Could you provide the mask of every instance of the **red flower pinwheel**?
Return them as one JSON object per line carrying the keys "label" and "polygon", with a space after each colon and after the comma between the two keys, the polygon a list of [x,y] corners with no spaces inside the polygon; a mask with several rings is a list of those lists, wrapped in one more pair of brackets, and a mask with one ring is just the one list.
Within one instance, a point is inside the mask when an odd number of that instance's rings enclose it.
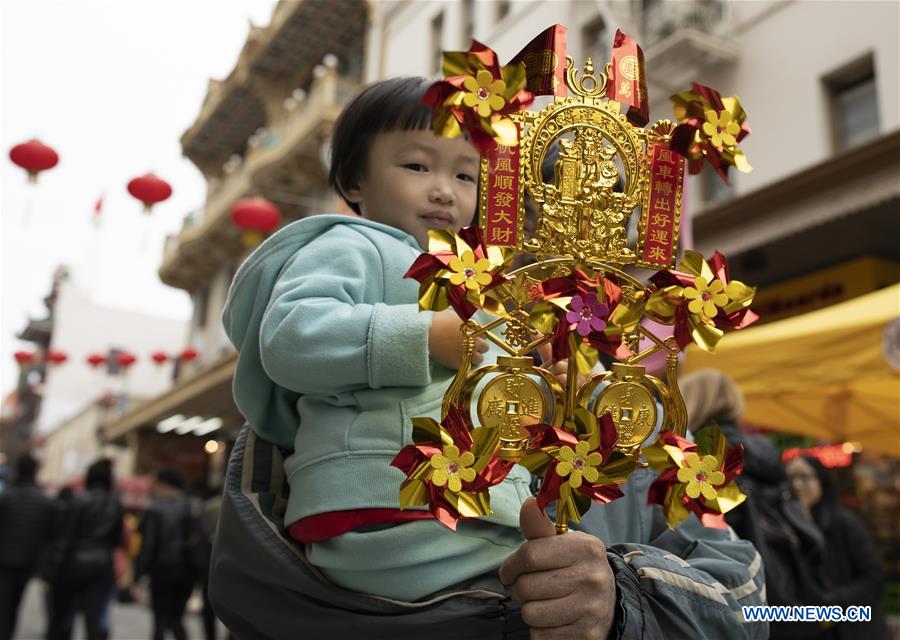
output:
{"label": "red flower pinwheel", "polygon": [[447,229],[430,230],[429,253],[423,253],[417,258],[404,277],[412,278],[420,282],[419,309],[439,311],[451,306],[465,322],[480,308],[498,315],[503,309],[495,299],[484,296],[485,292],[505,282],[502,272],[506,266],[509,251],[498,247],[485,245],[481,229],[474,225],[461,229],[458,235]]}
{"label": "red flower pinwheel", "polygon": [[643,453],[652,468],[661,473],[648,490],[648,504],[658,504],[663,506],[669,528],[673,528],[687,518],[690,512],[694,512],[705,526],[720,528],[726,526],[721,516],[747,499],[733,479],[742,472],[743,446],[728,448],[727,443],[716,425],[707,425],[694,434],[695,442],[690,442],[669,431],[662,432],[652,446],[643,449]]}
{"label": "red flower pinwheel", "polygon": [[543,478],[537,500],[539,506],[543,511],[550,502],[557,501],[558,520],[578,522],[590,507],[592,501],[607,503],[623,496],[618,484],[623,484],[635,467],[635,459],[616,451],[617,433],[611,416],[607,413],[598,420],[594,414],[582,407],[578,407],[565,425],[566,431],[544,424],[527,427],[532,436],[532,450],[538,450],[519,461],[522,465]]}
{"label": "red flower pinwheel", "polygon": [[598,349],[621,359],[633,355],[622,342],[622,331],[633,328],[640,319],[640,312],[632,310],[624,303],[622,290],[613,276],[604,277],[575,268],[568,276],[552,278],[542,282],[540,286],[542,300],[535,304],[530,315],[530,323],[545,334],[554,334],[551,343],[554,362],[567,358],[575,349],[579,371],[586,376],[598,359]]}
{"label": "red flower pinwheel", "polygon": [[705,350],[712,351],[726,330],[739,330],[755,322],[759,316],[749,308],[756,290],[738,281],[729,281],[726,258],[716,251],[708,263],[700,253],[688,250],[676,270],[659,271],[649,279],[657,288],[648,298],[645,309],[653,319],[668,324],[674,324],[676,341],[682,349],[692,341]]}
{"label": "red flower pinwheel", "polygon": [[700,172],[704,156],[724,182],[728,184],[727,171],[729,166],[734,166],[740,171],[747,173],[753,169],[737,144],[751,132],[740,100],[735,96],[723,98],[716,90],[693,82],[692,90],[676,94],[671,97],[676,118],[680,123],[673,132],[671,148],[689,160],[689,173],[695,174]]}
{"label": "red flower pinwheel", "polygon": [[458,137],[464,127],[469,133],[473,142],[483,155],[496,143],[512,146],[518,145],[517,130],[513,121],[505,116],[528,108],[535,96],[526,89],[526,67],[521,63],[500,66],[495,52],[474,39],[470,48],[467,52],[445,52],[443,60],[444,79],[433,84],[424,95],[422,101],[435,110],[434,129],[436,134],[451,137]]}
{"label": "red flower pinwheel", "polygon": [[495,427],[482,427],[470,430],[465,414],[458,406],[451,406],[441,424],[428,417],[413,418],[413,439],[416,444],[405,446],[390,464],[405,473],[407,478],[400,487],[400,505],[402,509],[427,505],[435,518],[450,529],[455,530],[459,519],[475,518],[492,514],[488,488],[502,482],[514,464],[493,455],[499,445],[499,429]]}

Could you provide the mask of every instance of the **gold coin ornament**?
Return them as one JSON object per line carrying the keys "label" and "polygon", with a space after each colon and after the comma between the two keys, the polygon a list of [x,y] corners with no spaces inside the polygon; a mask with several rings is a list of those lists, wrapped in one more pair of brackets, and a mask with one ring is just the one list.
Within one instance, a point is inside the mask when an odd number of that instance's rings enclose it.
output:
{"label": "gold coin ornament", "polygon": [[[579,69],[565,50],[565,27],[556,24],[538,35],[504,66],[492,50],[475,40],[468,51],[444,53],[444,79],[431,86],[423,101],[435,110],[435,133],[454,137],[465,131],[481,153],[477,224],[457,231],[431,230],[429,251],[419,256],[405,275],[420,282],[419,305],[422,310],[454,309],[462,320],[464,352],[460,366],[443,399],[441,422],[415,417],[414,444],[404,448],[393,463],[408,476],[400,492],[401,508],[428,506],[435,518],[454,529],[458,519],[490,514],[489,490],[518,463],[542,478],[539,506],[557,503],[557,531],[564,532],[596,502],[609,502],[623,495],[621,488],[636,467],[650,465],[661,474],[648,498],[662,507],[672,528],[694,512],[708,526],[724,526],[722,515],[743,499],[732,478],[740,472],[740,449],[726,451],[720,433],[692,443],[684,439],[688,416],[677,385],[677,355],[691,343],[711,352],[726,332],[745,328],[758,318],[750,308],[756,289],[729,278],[726,258],[716,251],[709,259],[689,249],[678,255],[684,172],[697,173],[707,162],[726,183],[728,169],[751,170],[738,144],[750,131],[740,100],[699,84],[673,96],[674,119],[648,124],[648,99],[643,53],[633,38],[617,31],[609,62],[599,71],[589,57]],[[488,340],[505,352],[495,361],[472,365],[477,339]],[[643,363],[658,353],[665,353],[665,371],[649,373]],[[539,94],[552,97],[541,110],[528,110]],[[639,280],[635,267],[654,271],[648,281]],[[672,327],[664,336],[653,332],[659,323]]]}

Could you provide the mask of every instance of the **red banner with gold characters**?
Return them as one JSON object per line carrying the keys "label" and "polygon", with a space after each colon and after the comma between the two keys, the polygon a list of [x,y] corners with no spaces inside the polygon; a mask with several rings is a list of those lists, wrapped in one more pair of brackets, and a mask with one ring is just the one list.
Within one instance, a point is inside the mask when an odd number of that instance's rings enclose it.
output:
{"label": "red banner with gold characters", "polygon": [[542,95],[567,96],[567,91],[564,74],[567,53],[566,42],[566,28],[560,24],[556,24],[540,33],[511,60],[509,64],[525,63],[527,82],[526,89],[535,95]]}
{"label": "red banner with gold characters", "polygon": [[649,120],[649,110],[647,86],[643,52],[633,38],[617,30],[613,46],[606,90],[607,97],[628,106],[627,118],[633,124],[639,127],[645,126]]}
{"label": "red banner with gold characters", "polygon": [[495,144],[482,160],[482,183],[481,210],[485,244],[497,246],[518,247],[521,240],[522,227],[520,219],[519,174],[520,165],[519,147]]}
{"label": "red banner with gold characters", "polygon": [[673,151],[665,143],[657,143],[652,146],[650,155],[651,171],[651,178],[643,208],[642,227],[644,231],[640,259],[641,265],[663,269],[668,269],[674,265],[681,205],[684,169],[684,158]]}

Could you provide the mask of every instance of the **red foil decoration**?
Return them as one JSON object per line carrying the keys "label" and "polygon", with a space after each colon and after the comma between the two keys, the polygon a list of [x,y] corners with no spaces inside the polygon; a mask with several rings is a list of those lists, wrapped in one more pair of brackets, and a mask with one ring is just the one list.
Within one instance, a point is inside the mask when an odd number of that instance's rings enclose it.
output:
{"label": "red foil decoration", "polygon": [[117,354],[116,359],[117,364],[124,370],[126,370],[135,363],[137,359],[134,355],[127,352],[121,352]]}
{"label": "red foil decoration", "polygon": [[179,355],[179,359],[183,361],[187,362],[195,360],[199,356],[198,351],[191,347],[186,347]]}
{"label": "red foil decoration", "polygon": [[59,365],[64,363],[68,360],[68,356],[65,352],[61,351],[53,350],[49,350],[46,357],[49,362],[55,365]]}
{"label": "red foil decoration", "polygon": [[567,93],[567,87],[565,83],[565,68],[567,52],[567,36],[566,27],[560,24],[556,24],[543,31],[530,42],[511,60],[509,64],[523,63],[526,69],[527,87],[528,91],[535,95],[550,95],[566,97]]}
{"label": "red foil decoration", "polygon": [[159,365],[163,364],[169,360],[169,356],[165,353],[161,351],[157,351],[152,354],[151,357],[155,364]]}
{"label": "red foil decoration", "polygon": [[[727,315],[721,308],[713,320],[715,326],[723,330],[737,330],[745,328],[758,320],[760,316],[748,307],[744,307]],[[679,347],[683,349],[692,342],[691,331],[688,321],[691,314],[688,310],[689,301],[685,299],[675,308],[674,327],[674,336]],[[652,284],[661,289],[665,287],[675,285],[683,287],[693,287],[697,275],[670,269],[665,271],[660,271],[649,278]],[[720,280],[725,288],[729,282],[727,262],[724,256],[716,250],[708,262],[716,279]]]}
{"label": "red foil decoration", "polygon": [[643,52],[633,38],[617,30],[613,45],[606,89],[607,97],[628,106],[627,117],[632,124],[639,127],[643,127],[649,122],[649,109],[646,77]]}

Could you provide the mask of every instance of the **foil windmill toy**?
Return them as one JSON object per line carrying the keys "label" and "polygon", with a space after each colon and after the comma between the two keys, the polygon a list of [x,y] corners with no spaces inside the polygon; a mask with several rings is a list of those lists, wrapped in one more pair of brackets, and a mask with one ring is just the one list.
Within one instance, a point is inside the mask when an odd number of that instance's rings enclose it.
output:
{"label": "foil windmill toy", "polygon": [[[432,85],[423,100],[435,109],[435,133],[453,137],[465,132],[480,151],[479,223],[460,231],[432,230],[429,252],[419,256],[406,275],[419,281],[421,310],[454,309],[462,319],[465,352],[456,375],[443,398],[441,420],[413,418],[413,444],[403,448],[392,463],[408,476],[400,488],[401,508],[428,507],[441,522],[454,529],[458,520],[491,514],[489,491],[518,463],[542,478],[538,501],[542,509],[555,502],[557,531],[563,533],[596,502],[608,502],[623,496],[621,487],[637,466],[651,466],[661,474],[649,491],[648,501],[661,505],[671,527],[695,512],[707,526],[721,525],[722,514],[745,499],[733,481],[741,469],[741,450],[729,450],[717,428],[711,427],[691,441],[685,438],[687,413],[677,385],[677,354],[692,343],[711,351],[725,332],[746,327],[758,317],[749,309],[756,289],[729,279],[726,259],[717,252],[709,259],[688,250],[676,266],[685,169],[696,174],[707,161],[726,182],[728,167],[751,170],[737,143],[750,132],[739,100],[700,85],[672,97],[677,121],[663,120],[648,126],[647,90],[641,49],[628,35],[617,32],[610,62],[598,72],[589,58],[580,69],[565,53],[565,28],[557,24],[537,36],[509,64],[501,66],[494,51],[475,41],[469,51],[444,54],[444,79]],[[505,354],[475,368],[472,359],[478,337],[494,342]],[[666,355],[666,372],[660,377],[648,374],[643,361],[662,350]],[[642,319],[673,326],[672,336],[658,338]],[[561,383],[552,370],[562,360],[572,373]],[[544,109],[528,110],[537,95],[553,96]],[[608,371],[596,368],[601,351],[614,359]],[[637,275],[640,268],[656,271],[645,283]],[[546,181],[542,169],[552,161],[552,178]]]}

